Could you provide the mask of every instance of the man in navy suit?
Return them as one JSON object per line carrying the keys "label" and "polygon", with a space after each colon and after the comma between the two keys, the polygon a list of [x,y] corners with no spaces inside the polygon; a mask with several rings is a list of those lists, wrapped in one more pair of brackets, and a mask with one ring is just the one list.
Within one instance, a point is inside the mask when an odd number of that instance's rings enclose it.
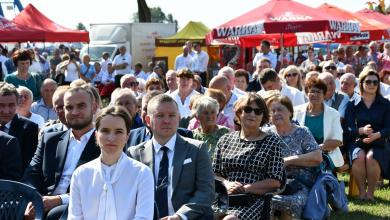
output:
{"label": "man in navy suit", "polygon": [[[92,92],[88,88],[76,87],[66,91],[64,98],[65,119],[70,130],[44,134],[39,144],[29,167],[27,168],[22,181],[35,187],[43,196],[44,207],[47,214],[46,219],[59,219],[67,208],[69,200],[69,196],[68,191],[72,174],[77,167],[96,158],[100,155],[100,148],[96,145],[94,132],[93,119],[93,115],[96,111],[97,106],[94,100]],[[25,215],[29,217],[33,216],[34,211],[31,205],[28,205]]]}
{"label": "man in navy suit", "polygon": [[[126,148],[133,146],[135,146],[151,139],[153,135],[151,131],[147,126],[143,126],[143,127],[132,130],[130,132],[129,138],[127,143]],[[145,123],[145,118],[147,114],[147,108],[149,100],[158,95],[163,93],[160,91],[155,90],[146,94],[142,99],[142,118],[144,125]],[[193,135],[191,131],[183,128],[178,128],[177,131],[181,136],[189,138],[193,138]]]}
{"label": "man in navy suit", "polygon": [[23,170],[27,167],[31,160],[34,154],[38,141],[38,125],[32,122],[27,119],[20,117],[16,114],[16,108],[18,101],[19,96],[15,87],[11,84],[4,82],[0,82],[0,130],[14,137],[18,140],[22,157],[22,168]]}
{"label": "man in navy suit", "polygon": [[21,156],[19,144],[17,139],[11,136],[4,132],[0,131],[0,179],[5,179],[18,181],[23,173],[22,168],[22,158]]}

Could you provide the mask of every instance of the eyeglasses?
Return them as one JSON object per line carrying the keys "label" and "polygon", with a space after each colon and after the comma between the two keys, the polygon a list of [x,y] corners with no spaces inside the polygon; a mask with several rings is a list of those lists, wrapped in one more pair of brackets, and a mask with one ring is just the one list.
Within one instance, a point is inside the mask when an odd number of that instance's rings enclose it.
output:
{"label": "eyeglasses", "polygon": [[367,85],[372,84],[370,85],[378,86],[379,82],[378,80],[366,80],[363,82]]}
{"label": "eyeglasses", "polygon": [[263,113],[262,109],[258,108],[253,108],[249,106],[245,106],[243,109],[245,113],[249,114],[249,112],[250,114],[253,110],[256,115],[261,115]]}
{"label": "eyeglasses", "polygon": [[137,82],[130,82],[129,85],[131,87],[136,86],[140,85],[139,84],[138,80]]}
{"label": "eyeglasses", "polygon": [[285,75],[287,76],[285,77],[295,77],[299,74],[297,73],[290,73],[292,74],[289,73]]}
{"label": "eyeglasses", "polygon": [[338,68],[335,66],[328,66],[324,67],[326,70],[335,70]]}

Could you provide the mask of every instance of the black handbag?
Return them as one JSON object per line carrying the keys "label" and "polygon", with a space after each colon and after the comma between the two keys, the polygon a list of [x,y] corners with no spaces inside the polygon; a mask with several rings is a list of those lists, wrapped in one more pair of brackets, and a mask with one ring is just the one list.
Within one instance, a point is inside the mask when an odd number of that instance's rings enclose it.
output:
{"label": "black handbag", "polygon": [[281,195],[292,195],[294,194],[303,188],[300,181],[296,179],[287,179],[285,188]]}
{"label": "black handbag", "polygon": [[255,195],[248,193],[242,193],[238,194],[230,194],[228,195],[229,207],[232,206],[243,206],[248,207],[254,204],[256,200],[256,199]]}

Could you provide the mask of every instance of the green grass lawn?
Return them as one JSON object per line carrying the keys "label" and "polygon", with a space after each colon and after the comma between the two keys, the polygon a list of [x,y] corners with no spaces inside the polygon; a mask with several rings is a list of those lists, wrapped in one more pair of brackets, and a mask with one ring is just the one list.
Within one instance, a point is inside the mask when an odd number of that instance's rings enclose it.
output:
{"label": "green grass lawn", "polygon": [[[385,187],[378,189],[375,193],[376,202],[365,202],[359,201],[354,198],[348,197],[349,203],[349,213],[333,213],[330,219],[335,220],[375,220],[390,219],[390,194],[389,181],[385,181]],[[346,187],[346,193],[348,193],[348,188],[349,174],[343,174],[339,175],[339,179],[344,180]]]}

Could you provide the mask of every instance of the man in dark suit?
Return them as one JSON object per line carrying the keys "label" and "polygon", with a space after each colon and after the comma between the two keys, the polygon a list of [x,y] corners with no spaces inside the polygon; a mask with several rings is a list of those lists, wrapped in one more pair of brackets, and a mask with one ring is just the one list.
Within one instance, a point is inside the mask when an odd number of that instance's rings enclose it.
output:
{"label": "man in dark suit", "polygon": [[[48,133],[43,136],[40,142],[33,158],[22,179],[24,182],[33,186],[43,195],[44,208],[47,213],[46,219],[59,219],[67,207],[69,200],[68,190],[72,173],[77,167],[98,157],[100,153],[100,149],[95,142],[94,128],[92,123],[93,115],[96,111],[96,106],[92,93],[88,88],[76,87],[67,91],[64,96],[64,107],[67,124],[70,129],[66,131]],[[33,210],[30,204],[25,212],[28,217],[33,216]]]}
{"label": "man in dark suit", "polygon": [[[126,148],[133,146],[135,146],[151,139],[153,135],[151,131],[148,127],[147,125],[136,129],[132,129],[130,132],[129,138],[127,143]],[[143,123],[145,124],[145,118],[147,114],[147,108],[149,100],[158,95],[163,93],[160,91],[156,90],[148,93],[142,98],[142,110],[141,118]],[[193,138],[193,135],[191,131],[183,128],[178,128],[177,131],[181,136],[189,138]]]}
{"label": "man in dark suit", "polygon": [[177,128],[180,120],[177,104],[169,95],[161,94],[151,99],[148,105],[145,121],[153,133],[152,139],[135,147],[128,148],[128,155],[133,158],[149,166],[153,170],[156,181],[156,186],[155,200],[158,207],[159,217],[163,219],[179,220],[212,219],[212,215],[211,204],[214,198],[214,176],[212,170],[210,159],[207,152],[207,146],[202,142],[180,136],[177,132]]}
{"label": "man in dark suit", "polygon": [[9,135],[4,132],[0,131],[0,179],[5,179],[18,181],[22,175],[23,174],[22,167],[22,158],[21,156],[19,144],[17,139]]}
{"label": "man in dark suit", "polygon": [[0,130],[14,137],[18,140],[22,157],[22,168],[23,170],[27,167],[31,160],[34,154],[38,141],[38,125],[32,122],[27,119],[20,117],[16,114],[16,108],[18,101],[19,96],[15,87],[11,84],[3,82],[0,82]]}

